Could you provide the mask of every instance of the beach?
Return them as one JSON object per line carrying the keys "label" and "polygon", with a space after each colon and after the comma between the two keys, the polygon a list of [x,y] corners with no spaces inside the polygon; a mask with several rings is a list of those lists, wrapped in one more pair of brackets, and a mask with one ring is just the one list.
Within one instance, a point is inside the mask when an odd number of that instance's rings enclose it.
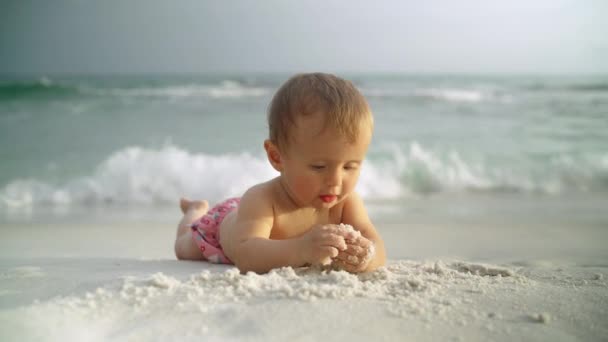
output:
{"label": "beach", "polygon": [[[176,223],[168,220],[170,209],[158,210],[147,217],[119,211],[109,216],[101,212],[79,217],[48,214],[29,223],[13,222],[2,226],[3,236],[0,246],[1,339],[8,341],[54,341],[77,340],[100,341],[201,340],[219,341],[232,340],[262,341],[335,339],[340,340],[432,341],[441,340],[468,341],[484,340],[501,341],[525,340],[532,341],[603,341],[608,335],[608,278],[605,222],[579,224],[577,238],[568,233],[575,228],[559,217],[550,223],[547,215],[560,212],[559,203],[540,204],[534,209],[545,218],[534,224],[520,215],[499,224],[500,213],[495,212],[492,227],[489,216],[463,214],[462,206],[454,205],[458,214],[436,215],[431,219],[425,214],[411,215],[401,223],[381,220],[381,211],[376,211],[378,229],[385,239],[389,261],[386,267],[372,273],[357,275],[314,268],[282,268],[263,275],[241,274],[232,266],[176,260],[171,252]],[[424,202],[410,206],[423,213],[439,204]],[[487,208],[498,206],[480,198]],[[530,203],[522,203],[522,211],[530,210]],[[579,205],[579,211],[598,209]]]}
{"label": "beach", "polygon": [[176,260],[173,250],[181,196],[213,202],[242,194],[248,187],[276,176],[263,153],[262,142],[268,136],[264,112],[273,93],[288,75],[279,74],[205,75],[44,76],[0,81],[0,154],[5,162],[0,163],[0,341],[153,341],[182,340],[309,341],[323,339],[362,341],[608,341],[608,210],[608,123],[605,116],[608,100],[605,78],[592,76],[543,77],[539,76],[353,74],[348,76],[368,99],[374,112],[375,132],[357,188],[377,229],[385,241],[388,265],[372,273],[356,275],[319,268],[281,268],[262,275],[240,273],[232,266]]}

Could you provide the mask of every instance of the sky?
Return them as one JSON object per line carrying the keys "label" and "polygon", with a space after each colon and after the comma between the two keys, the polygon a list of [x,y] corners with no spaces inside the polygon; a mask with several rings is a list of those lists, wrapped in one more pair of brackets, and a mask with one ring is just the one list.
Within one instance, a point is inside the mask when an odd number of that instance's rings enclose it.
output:
{"label": "sky", "polygon": [[340,72],[497,73],[608,73],[608,0],[515,0],[507,1],[477,0],[327,1],[272,0],[266,1],[124,0],[82,0],[28,1],[0,0],[0,73],[194,73],[217,72],[293,72],[316,71]]}

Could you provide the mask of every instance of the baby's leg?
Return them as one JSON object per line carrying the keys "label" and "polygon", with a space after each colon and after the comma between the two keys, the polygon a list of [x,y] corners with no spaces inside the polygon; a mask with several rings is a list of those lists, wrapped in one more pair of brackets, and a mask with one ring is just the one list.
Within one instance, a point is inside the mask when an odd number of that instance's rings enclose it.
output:
{"label": "baby's leg", "polygon": [[195,260],[205,260],[205,258],[192,237],[192,232],[190,227],[193,222],[207,213],[209,206],[207,201],[192,201],[182,198],[180,201],[180,207],[184,215],[179,224],[177,230],[177,234],[175,244],[175,254],[178,259]]}

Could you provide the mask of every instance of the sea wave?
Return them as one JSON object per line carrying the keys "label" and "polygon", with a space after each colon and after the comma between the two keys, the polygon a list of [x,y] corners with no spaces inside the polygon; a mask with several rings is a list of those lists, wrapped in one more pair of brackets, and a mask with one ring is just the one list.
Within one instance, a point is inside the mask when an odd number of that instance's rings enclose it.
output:
{"label": "sea wave", "polygon": [[479,102],[483,100],[491,98],[491,94],[476,90],[464,89],[452,89],[430,88],[427,89],[416,89],[413,93],[414,96],[418,97],[435,99],[448,101],[451,102]]}
{"label": "sea wave", "polygon": [[[140,147],[130,147],[114,152],[89,175],[71,180],[61,185],[34,179],[15,179],[0,190],[0,206],[11,207],[29,207],[37,204],[66,205],[76,204],[93,205],[175,203],[179,197],[204,198],[215,201],[232,196],[239,196],[249,187],[277,176],[263,156],[254,156],[246,153],[222,155],[194,154],[171,144],[159,149],[148,149]],[[468,161],[455,151],[443,155],[425,148],[417,142],[413,142],[406,148],[392,147],[385,150],[382,156],[372,154],[363,167],[357,191],[367,200],[389,200],[445,192],[535,192],[547,194],[557,194],[572,191],[589,192],[593,191],[608,192],[608,154],[598,158],[591,158],[585,162],[568,157],[557,158],[543,168],[500,168]]]}
{"label": "sea wave", "polygon": [[575,82],[558,84],[552,83],[535,83],[526,85],[523,89],[530,91],[541,91],[545,92],[547,91],[551,92],[552,91],[582,93],[608,93],[608,82],[604,81],[599,81],[597,82]]}
{"label": "sea wave", "polygon": [[7,185],[0,193],[4,203],[9,206],[21,206],[39,203],[52,204],[70,204],[74,203],[99,204],[125,203],[130,204],[146,204],[175,202],[180,196],[215,199],[241,194],[244,189],[262,180],[273,176],[272,170],[263,159],[254,157],[248,154],[216,156],[200,154],[193,154],[174,146],[166,146],[159,150],[131,147],[120,150],[111,155],[97,167],[91,175],[79,178],[62,185],[54,185],[35,179],[17,180]]}
{"label": "sea wave", "polygon": [[29,98],[62,98],[67,96],[80,94],[77,87],[69,85],[58,84],[45,77],[43,77],[38,80],[32,81],[21,81],[0,83],[0,100],[7,100]]}
{"label": "sea wave", "polygon": [[487,101],[507,102],[511,99],[510,95],[505,94],[489,89],[484,90],[480,89],[464,88],[431,87],[425,88],[424,87],[414,88],[382,87],[384,88],[362,88],[361,90],[368,98],[395,98],[432,101],[462,103],[477,103]]}
{"label": "sea wave", "polygon": [[401,184],[408,193],[425,194],[440,192],[518,192],[552,194],[558,194],[572,192],[608,192],[608,155],[578,156],[559,155],[542,162],[514,162],[495,165],[483,160],[475,161],[464,158],[461,154],[455,151],[440,153],[425,148],[416,142],[412,142],[406,150],[396,148],[388,162],[388,167],[393,169]]}
{"label": "sea wave", "polygon": [[[284,79],[259,77],[228,77],[194,76],[189,78],[138,78],[120,77],[56,78],[42,77],[38,79],[14,81],[0,81],[0,100],[27,99],[60,99],[81,96],[153,98],[235,98],[267,96],[273,93]],[[508,78],[474,83],[470,80],[446,85],[438,81],[429,83],[429,79],[413,80],[405,78],[390,82],[385,82],[371,77],[372,83],[362,83],[357,86],[368,98],[394,98],[413,101],[432,101],[454,103],[511,102],[513,98],[529,93],[534,94],[570,93],[574,96],[589,94],[596,96],[604,96],[608,91],[608,83],[605,78],[579,79],[550,78],[535,80],[524,80],[516,82]]]}
{"label": "sea wave", "polygon": [[143,97],[176,98],[201,97],[212,98],[234,98],[266,96],[272,92],[273,88],[245,84],[235,81],[227,80],[211,83],[188,83],[168,84],[156,86],[143,84],[135,85],[109,85],[81,82],[54,81],[48,78],[44,77],[35,81],[24,81],[0,83],[0,100],[31,99],[62,99],[81,96],[118,97]]}
{"label": "sea wave", "polygon": [[[114,98],[168,98],[172,99],[193,98],[213,98],[217,99],[226,98],[230,99],[239,98],[269,96],[276,90],[275,85],[253,82],[244,82],[227,79],[223,80],[187,82],[173,82],[161,84],[149,84],[145,82],[133,83],[112,83],[108,84],[101,81],[77,81],[53,80],[45,77],[32,81],[20,81],[0,83],[0,100],[28,99],[62,99],[81,96],[88,96]],[[489,101],[507,101],[511,99],[509,95],[490,89],[485,89],[449,87],[414,87],[382,86],[380,87],[364,87],[360,89],[365,96],[372,98],[397,98],[416,101],[428,101],[474,103]]]}
{"label": "sea wave", "polygon": [[141,87],[125,88],[104,88],[82,87],[81,92],[105,96],[132,97],[161,97],[174,98],[197,97],[224,98],[258,97],[270,94],[271,89],[257,86],[247,86],[234,81],[225,80],[217,84],[198,84],[194,83],[186,84],[171,85],[159,87]]}

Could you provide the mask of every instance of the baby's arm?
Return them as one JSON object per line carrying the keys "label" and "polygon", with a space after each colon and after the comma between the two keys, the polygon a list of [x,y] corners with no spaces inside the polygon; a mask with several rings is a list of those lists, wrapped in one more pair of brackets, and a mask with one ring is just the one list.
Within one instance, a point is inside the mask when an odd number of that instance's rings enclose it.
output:
{"label": "baby's arm", "polygon": [[[350,225],[360,232],[365,239],[360,240],[357,245],[349,245],[347,251],[339,253],[338,258],[346,270],[358,272],[363,272],[372,271],[379,267],[384,266],[386,262],[386,254],[383,240],[370,220],[362,200],[357,193],[352,193],[347,199],[344,205],[342,216],[342,222]],[[347,253],[358,254],[364,253],[368,250],[373,250],[374,254],[367,264],[359,264],[349,265],[348,262],[350,255]],[[359,258],[358,262],[365,258],[365,254]],[[373,243],[373,248],[369,248],[369,242]]]}
{"label": "baby's arm", "polygon": [[263,187],[257,186],[247,191],[241,199],[233,229],[223,239],[222,245],[226,254],[242,272],[252,271],[258,273],[265,273],[274,268],[289,266],[298,267],[308,264],[316,264],[338,255],[338,250],[346,250],[346,244],[343,238],[334,232],[335,226],[316,226],[305,234],[296,238],[281,240],[274,240],[269,238],[274,222],[274,213],[270,196]]}

